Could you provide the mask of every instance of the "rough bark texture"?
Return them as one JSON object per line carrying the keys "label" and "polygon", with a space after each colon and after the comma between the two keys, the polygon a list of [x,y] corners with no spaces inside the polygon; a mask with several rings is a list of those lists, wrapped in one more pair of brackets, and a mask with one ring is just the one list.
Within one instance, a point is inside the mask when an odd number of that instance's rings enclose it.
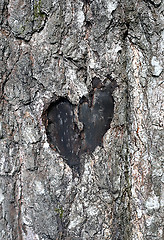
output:
{"label": "rough bark texture", "polygon": [[[46,240],[50,239],[83,240],[87,239],[102,240],[164,240],[163,222],[164,212],[164,192],[162,188],[164,181],[164,176],[162,168],[163,113],[162,98],[163,93],[162,76],[162,64],[164,34],[163,27],[163,5],[162,0],[55,0],[0,0],[0,68],[1,72],[0,89],[0,239],[7,240]],[[56,136],[58,123],[51,121],[51,117],[48,113],[50,104],[59,104],[61,99],[67,102],[66,106],[61,103],[56,112],[66,108],[69,116],[68,122],[73,125],[64,125],[70,136],[65,139],[67,147],[63,149],[60,137],[55,147],[55,138],[52,145],[49,136]],[[105,103],[101,96],[105,88],[110,85],[115,86],[109,90],[109,109],[105,107]],[[78,154],[78,158],[69,157],[66,152],[72,149]],[[107,123],[104,113],[108,111],[112,121]],[[114,115],[112,111],[112,99],[114,99]],[[96,117],[103,120],[100,124],[96,121]],[[86,144],[79,144],[79,138]],[[103,124],[108,124],[107,128],[102,128]]]}

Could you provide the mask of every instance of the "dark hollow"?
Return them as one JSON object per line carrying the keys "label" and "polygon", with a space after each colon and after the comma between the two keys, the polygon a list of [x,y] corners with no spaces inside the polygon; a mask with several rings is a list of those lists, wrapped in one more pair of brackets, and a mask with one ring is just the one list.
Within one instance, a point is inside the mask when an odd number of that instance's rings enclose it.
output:
{"label": "dark hollow", "polygon": [[84,128],[84,139],[82,142],[82,146],[81,153],[83,153],[83,151],[92,152],[93,152],[97,145],[98,146],[102,145],[102,139],[107,130],[110,128],[110,124],[112,120],[114,108],[114,101],[112,96],[110,92],[106,88],[102,90],[101,89],[97,89],[94,93],[93,100],[93,104],[90,108],[87,102],[82,103],[79,107],[79,119],[81,123],[82,121]]}
{"label": "dark hollow", "polygon": [[[67,99],[61,98],[57,101],[52,103],[49,107],[46,112],[47,123],[46,130],[48,140],[51,146],[58,151],[65,160],[70,167],[76,169],[79,173],[80,169],[80,157],[83,153],[87,152],[89,153],[93,152],[96,147],[102,145],[102,140],[105,133],[110,128],[110,124],[112,120],[114,109],[114,101],[112,95],[113,89],[113,82],[107,86],[100,87],[100,83],[96,78],[96,83],[94,82],[92,90],[88,97],[82,98],[79,104],[78,109],[78,119],[75,116],[74,111],[77,106],[71,104]],[[80,121],[83,125],[83,129],[78,129],[78,121]]]}
{"label": "dark hollow", "polygon": [[61,99],[55,103],[51,104],[48,110],[47,117],[48,119],[47,134],[49,141],[60,153],[64,158],[68,160],[68,163],[70,166],[77,165],[77,163],[76,159],[78,158],[78,154],[80,149],[80,147],[79,143],[81,140],[79,136],[78,130],[74,121],[74,111],[73,113],[74,108],[72,104],[66,99]]}

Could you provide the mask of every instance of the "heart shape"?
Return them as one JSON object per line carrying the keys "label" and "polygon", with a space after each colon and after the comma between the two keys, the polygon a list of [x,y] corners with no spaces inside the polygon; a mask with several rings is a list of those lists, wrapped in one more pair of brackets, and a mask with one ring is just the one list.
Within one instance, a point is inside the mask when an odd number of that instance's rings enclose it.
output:
{"label": "heart shape", "polygon": [[92,82],[92,89],[87,97],[83,97],[78,105],[73,105],[70,101],[65,98],[60,98],[55,102],[51,103],[46,112],[46,118],[47,122],[46,129],[47,137],[51,147],[57,150],[66,161],[71,168],[76,169],[79,173],[80,169],[80,157],[84,152],[92,153],[96,147],[102,145],[103,136],[110,127],[114,111],[114,102],[112,94],[113,91],[116,86],[116,82],[114,81],[107,85],[102,85],[100,80],[98,78],[94,78]]}

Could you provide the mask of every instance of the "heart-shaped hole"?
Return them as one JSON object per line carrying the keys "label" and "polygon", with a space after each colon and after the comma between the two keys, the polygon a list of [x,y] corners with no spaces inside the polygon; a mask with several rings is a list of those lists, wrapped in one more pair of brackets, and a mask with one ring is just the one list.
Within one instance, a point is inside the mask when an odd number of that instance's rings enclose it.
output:
{"label": "heart-shaped hole", "polygon": [[78,170],[79,172],[80,166],[80,157],[84,152],[92,153],[96,147],[102,145],[103,136],[110,127],[114,111],[114,102],[112,94],[113,91],[116,86],[116,83],[111,83],[105,86],[102,85],[99,79],[95,78],[92,82],[92,89],[90,93],[87,97],[83,97],[80,102],[78,106],[71,103],[68,99],[64,98],[60,98],[56,101],[50,104],[50,105],[46,111],[46,129],[47,137],[51,147],[57,150],[66,161],[69,166]]}

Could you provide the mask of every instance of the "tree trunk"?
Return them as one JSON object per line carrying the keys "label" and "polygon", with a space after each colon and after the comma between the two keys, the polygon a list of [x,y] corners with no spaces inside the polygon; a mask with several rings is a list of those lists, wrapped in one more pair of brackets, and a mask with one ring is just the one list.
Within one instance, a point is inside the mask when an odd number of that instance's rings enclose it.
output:
{"label": "tree trunk", "polygon": [[162,129],[163,119],[162,93],[163,21],[163,5],[162,0],[122,0],[118,1],[108,0],[0,0],[0,22],[1,26],[0,35],[0,66],[1,71],[0,94],[0,228],[0,239],[7,240],[46,240],[50,239],[59,240],[105,240],[164,240],[163,221],[164,193],[162,189],[164,182],[164,175],[162,169]]}

